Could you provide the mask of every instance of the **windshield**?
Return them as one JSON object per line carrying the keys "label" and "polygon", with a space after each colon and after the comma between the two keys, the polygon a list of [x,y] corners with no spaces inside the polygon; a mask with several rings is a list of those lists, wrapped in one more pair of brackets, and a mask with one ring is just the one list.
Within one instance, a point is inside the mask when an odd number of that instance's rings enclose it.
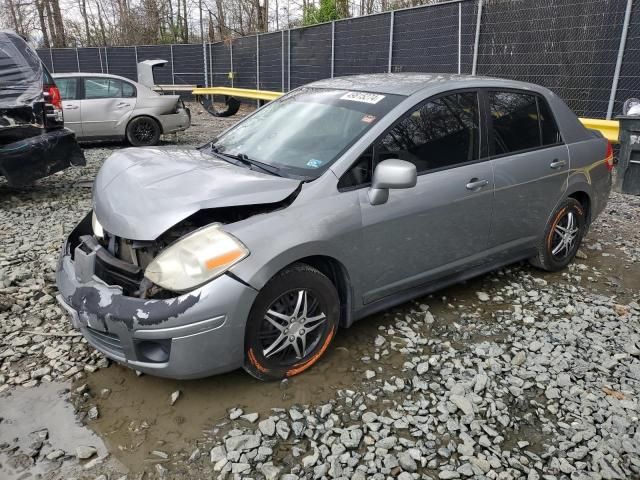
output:
{"label": "windshield", "polygon": [[220,137],[214,144],[216,152],[227,155],[243,157],[276,167],[283,173],[308,178],[317,178],[350,146],[404,98],[403,96],[351,91],[311,88],[302,88],[267,105]]}

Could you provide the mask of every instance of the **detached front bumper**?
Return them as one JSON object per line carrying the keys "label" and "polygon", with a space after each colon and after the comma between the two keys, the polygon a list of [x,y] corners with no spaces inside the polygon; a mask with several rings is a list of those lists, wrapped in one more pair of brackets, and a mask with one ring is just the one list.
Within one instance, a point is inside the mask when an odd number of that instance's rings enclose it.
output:
{"label": "detached front bumper", "polygon": [[257,291],[227,275],[222,275],[201,288],[174,298],[158,300],[141,299],[124,295],[121,287],[107,284],[95,275],[96,263],[100,261],[96,251],[88,253],[76,246],[73,259],[67,241],[64,245],[56,276],[59,293],[57,299],[70,316],[74,327],[78,328],[91,345],[113,360],[148,374],[178,379],[198,378],[233,370],[242,366],[244,359],[244,337],[246,320]]}

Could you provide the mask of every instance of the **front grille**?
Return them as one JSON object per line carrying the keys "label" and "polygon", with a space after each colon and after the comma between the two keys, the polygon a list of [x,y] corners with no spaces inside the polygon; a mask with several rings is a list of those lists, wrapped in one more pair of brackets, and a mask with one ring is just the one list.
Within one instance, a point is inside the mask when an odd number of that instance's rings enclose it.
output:
{"label": "front grille", "polygon": [[97,348],[106,352],[118,358],[124,359],[124,352],[119,338],[117,335],[106,332],[102,332],[87,326],[86,332],[89,342],[93,344]]}

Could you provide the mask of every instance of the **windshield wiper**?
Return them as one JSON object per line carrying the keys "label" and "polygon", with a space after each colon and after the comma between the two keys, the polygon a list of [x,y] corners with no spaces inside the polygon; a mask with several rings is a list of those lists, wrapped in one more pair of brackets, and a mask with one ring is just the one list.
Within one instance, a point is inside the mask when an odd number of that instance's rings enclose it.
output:
{"label": "windshield wiper", "polygon": [[255,166],[262,170],[274,175],[278,176],[282,176],[279,168],[269,164],[264,163],[254,159],[252,159],[245,154],[242,153],[234,155],[217,152],[219,155],[223,155],[240,161],[247,165],[251,166]]}

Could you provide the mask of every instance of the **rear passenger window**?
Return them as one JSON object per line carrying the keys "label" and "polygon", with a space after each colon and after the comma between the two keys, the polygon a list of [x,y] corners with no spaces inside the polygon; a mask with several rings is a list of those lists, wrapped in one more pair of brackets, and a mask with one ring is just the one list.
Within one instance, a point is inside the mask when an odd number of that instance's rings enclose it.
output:
{"label": "rear passenger window", "polygon": [[57,78],[55,81],[60,93],[62,100],[77,100],[77,83],[76,78]]}
{"label": "rear passenger window", "polygon": [[491,115],[493,122],[494,155],[499,155],[538,147],[541,146],[536,97],[531,95],[509,92],[490,92]]}
{"label": "rear passenger window", "polygon": [[554,118],[546,101],[538,97],[539,118],[541,123],[542,141],[543,146],[561,143],[561,137]]}
{"label": "rear passenger window", "polygon": [[479,159],[480,139],[478,97],[476,92],[467,92],[448,95],[429,101],[418,108],[393,128],[376,146],[376,154],[378,162],[391,158],[397,158],[414,163],[419,173],[442,168],[450,167]]}
{"label": "rear passenger window", "polygon": [[502,155],[559,143],[561,138],[551,111],[546,102],[536,95],[512,92],[490,92],[489,96],[492,121],[493,125],[493,155]]}

